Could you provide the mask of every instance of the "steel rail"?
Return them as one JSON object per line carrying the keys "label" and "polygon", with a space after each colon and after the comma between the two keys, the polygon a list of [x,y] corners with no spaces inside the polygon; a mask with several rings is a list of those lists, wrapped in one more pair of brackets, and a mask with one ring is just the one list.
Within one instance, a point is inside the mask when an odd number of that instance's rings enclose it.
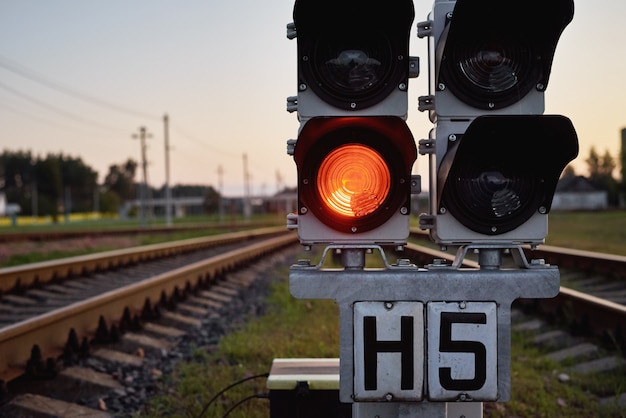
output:
{"label": "steel rail", "polygon": [[280,233],[286,231],[284,227],[270,227],[210,236],[122,249],[28,264],[19,266],[0,268],[0,293],[8,292],[16,288],[26,288],[32,286],[36,283],[46,283],[56,279],[62,279],[76,275],[100,271],[127,265],[136,264],[146,260],[169,256],[208,247],[267,235]]}
{"label": "steel rail", "polygon": [[102,317],[109,325],[118,323],[127,309],[132,316],[139,315],[148,301],[153,306],[157,306],[163,294],[169,297],[176,292],[195,287],[202,283],[214,280],[221,274],[231,270],[242,264],[262,257],[266,254],[297,242],[296,234],[284,233],[279,236],[235,250],[161,274],[131,285],[90,298],[13,325],[0,330],[0,380],[8,381],[22,374],[26,363],[30,356],[31,347],[38,345],[45,359],[60,355],[67,341],[69,329],[74,329],[79,341],[93,336]]}
{"label": "steel rail", "polygon": [[171,226],[149,226],[145,227],[123,226],[119,227],[105,228],[97,227],[90,229],[84,229],[76,230],[68,229],[41,231],[22,231],[18,232],[8,231],[0,231],[0,244],[29,241],[42,242],[53,240],[63,240],[75,238],[132,235],[166,234],[176,232],[194,230],[235,230],[267,227],[282,224],[278,222],[229,222],[219,223],[215,222],[209,223],[199,223],[179,224]]}
{"label": "steel rail", "polygon": [[554,319],[558,322],[567,321],[570,329],[576,334],[594,336],[601,340],[621,347],[623,353],[626,353],[626,306],[569,288],[561,286],[559,294],[553,299],[529,300],[521,300],[520,302],[530,307],[531,311],[542,314]]}
{"label": "steel rail", "polygon": [[[626,306],[566,287],[561,285],[558,295],[552,299],[520,300],[519,303],[539,314],[546,315],[558,321],[571,321],[569,327],[576,328],[577,332],[588,334],[611,342],[620,346],[626,353]],[[626,256],[608,254],[550,246],[542,246],[533,250],[529,248],[524,249],[527,257],[544,259],[547,263],[574,270],[590,271],[611,276],[626,277]],[[406,250],[407,254],[425,264],[431,263],[436,258],[452,261],[455,257],[450,254],[414,244],[408,244]],[[412,230],[410,235],[420,238],[427,238],[427,234]],[[464,267],[478,267],[477,263],[465,260]]]}
{"label": "steel rail", "polygon": [[548,263],[556,265],[560,267],[586,271],[590,271],[611,276],[617,276],[626,277],[626,256],[602,253],[546,245],[542,245],[535,249],[525,248],[526,255],[535,258],[542,258]]}

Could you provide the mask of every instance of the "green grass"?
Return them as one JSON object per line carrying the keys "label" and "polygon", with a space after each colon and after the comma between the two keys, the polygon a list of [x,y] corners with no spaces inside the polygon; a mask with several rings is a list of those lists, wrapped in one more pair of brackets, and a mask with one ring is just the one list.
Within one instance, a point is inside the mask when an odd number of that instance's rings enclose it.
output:
{"label": "green grass", "polygon": [[[4,234],[61,231],[99,230],[114,229],[135,229],[140,227],[140,223],[138,219],[130,219],[122,220],[114,218],[106,218],[65,222],[64,218],[61,216],[58,223],[48,222],[31,223],[19,222],[15,226],[8,224],[0,226],[0,235]],[[175,226],[193,224],[207,224],[220,222],[218,215],[192,215],[179,218],[173,218],[171,223]],[[261,222],[270,223],[278,225],[286,223],[284,215],[270,214],[262,214],[258,215],[253,215],[250,220],[252,222]],[[147,222],[146,227],[165,227],[166,223],[164,217],[155,217]],[[226,224],[235,223],[244,223],[245,219],[240,215],[226,215],[222,222]]]}
{"label": "green grass", "polygon": [[527,333],[512,331],[511,367],[511,400],[505,403],[484,403],[485,417],[535,417],[539,418],[564,417],[625,417],[626,413],[623,408],[616,405],[601,406],[598,402],[599,398],[624,391],[626,387],[626,368],[612,373],[590,374],[576,374],[570,375],[571,380],[567,382],[559,382],[558,375],[564,372],[564,368],[567,363],[559,364],[549,360],[542,356],[548,352],[535,346]]}
{"label": "green grass", "polygon": [[[7,267],[83,255],[98,252],[116,250],[122,248],[153,244],[206,236],[226,232],[222,230],[216,230],[202,229],[200,230],[177,231],[169,233],[152,234],[148,233],[140,235],[111,236],[104,239],[70,239],[51,245],[41,242],[24,242],[9,244],[0,244],[0,267]],[[13,252],[17,246],[23,250],[7,256],[5,252],[10,250],[2,248],[7,245],[14,245]]]}
{"label": "green grass", "polygon": [[[176,219],[173,226],[198,225],[198,229],[191,229],[161,233],[151,233],[149,228],[141,234],[110,236],[101,238],[85,239],[76,238],[63,241],[64,244],[57,243],[32,242],[26,241],[6,244],[0,243],[0,268],[45,261],[129,247],[174,241],[211,235],[249,228],[247,224],[242,222],[241,218],[224,220],[225,225],[233,225],[228,228],[208,228],[219,221],[216,217],[194,217]],[[57,232],[83,230],[97,231],[111,229],[137,229],[137,221],[100,220],[76,223],[20,226],[13,228],[0,228],[0,234],[11,232]],[[280,224],[276,215],[260,215],[252,217],[251,222],[257,223]],[[163,220],[150,225],[164,227]]]}
{"label": "green grass", "polygon": [[549,216],[549,230],[545,244],[564,247],[622,255],[626,255],[626,210],[617,211],[591,212],[551,212]]}

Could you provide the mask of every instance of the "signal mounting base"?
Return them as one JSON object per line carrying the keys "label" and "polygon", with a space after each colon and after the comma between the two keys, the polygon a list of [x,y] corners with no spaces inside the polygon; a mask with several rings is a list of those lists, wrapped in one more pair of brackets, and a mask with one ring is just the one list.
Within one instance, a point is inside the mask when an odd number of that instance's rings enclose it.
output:
{"label": "signal mounting base", "polygon": [[463,245],[458,248],[453,262],[450,268],[460,268],[469,251],[474,251],[478,253],[478,263],[481,269],[499,269],[502,265],[502,260],[503,250],[510,253],[517,268],[524,269],[529,269],[544,268],[548,267],[543,259],[532,259],[529,263],[521,246],[513,244],[473,244],[469,245]]}
{"label": "signal mounting base", "polygon": [[[391,306],[398,302],[415,302],[426,310],[431,305],[437,313],[437,306],[495,306],[493,318],[495,330],[491,338],[495,339],[493,357],[488,360],[497,362],[495,398],[474,400],[492,400],[503,402],[510,398],[511,303],[517,298],[549,298],[558,295],[560,282],[559,269],[555,266],[521,262],[525,267],[504,269],[493,267],[499,264],[498,258],[502,251],[502,246],[468,246],[459,252],[463,256],[469,249],[478,248],[489,268],[464,268],[434,265],[423,268],[417,267],[408,260],[402,260],[394,266],[389,264],[381,247],[374,245],[349,246],[333,245],[327,247],[319,264],[313,265],[306,259],[290,267],[290,292],[296,298],[335,300],[339,307],[340,321],[340,401],[348,403],[354,402],[355,385],[354,380],[355,368],[363,367],[355,362],[355,334],[364,330],[355,330],[355,304],[365,301],[379,302]],[[340,250],[345,264],[344,268],[323,268],[324,260],[331,250]],[[385,267],[379,268],[364,268],[364,254],[375,250],[380,252]],[[511,250],[521,256],[521,249],[512,245]],[[433,401],[427,393],[425,401]]]}

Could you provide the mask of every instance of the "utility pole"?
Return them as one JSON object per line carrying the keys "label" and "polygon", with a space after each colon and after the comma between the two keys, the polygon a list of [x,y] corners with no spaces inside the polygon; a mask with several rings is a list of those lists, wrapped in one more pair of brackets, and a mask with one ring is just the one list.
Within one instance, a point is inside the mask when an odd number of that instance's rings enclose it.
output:
{"label": "utility pole", "polygon": [[142,184],[139,189],[140,211],[140,223],[141,227],[145,227],[146,223],[147,205],[148,182],[147,173],[147,164],[146,151],[147,147],[146,143],[146,139],[152,136],[146,132],[146,128],[142,126],[139,129],[139,134],[132,134],[133,139],[139,139],[141,148],[142,170]]}
{"label": "utility pole", "polygon": [[32,159],[30,163],[32,172],[32,178],[31,189],[32,187],[31,195],[32,213],[33,223],[37,223],[38,219],[38,194],[37,177],[37,173],[36,160]]}
{"label": "utility pole", "polygon": [[243,209],[244,213],[244,218],[246,222],[250,221],[251,214],[250,197],[250,176],[248,171],[248,167],[247,154],[243,153],[244,177],[244,205]]}
{"label": "utility pole", "polygon": [[170,227],[172,224],[172,211],[171,192],[169,182],[170,184],[170,166],[169,153],[170,149],[169,142],[169,119],[167,114],[165,114],[163,119],[164,121],[164,132],[165,154],[165,200],[165,204],[166,226]]}
{"label": "utility pole", "polygon": [[218,185],[219,199],[218,204],[219,218],[219,222],[222,223],[224,222],[224,209],[223,186],[223,168],[220,164],[217,171],[218,173]]}

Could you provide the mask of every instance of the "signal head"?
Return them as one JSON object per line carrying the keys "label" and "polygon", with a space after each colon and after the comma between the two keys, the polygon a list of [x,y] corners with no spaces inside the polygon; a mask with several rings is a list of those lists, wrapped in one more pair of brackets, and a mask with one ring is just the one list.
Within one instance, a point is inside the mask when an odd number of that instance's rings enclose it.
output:
{"label": "signal head", "polygon": [[542,244],[547,232],[547,217],[559,177],[563,169],[578,153],[577,135],[570,120],[566,117],[554,115],[496,115],[476,117],[464,132],[450,133],[458,125],[439,123],[437,135],[454,135],[456,141],[448,147],[437,172],[436,223],[431,232],[436,242],[444,244],[460,244],[476,242],[495,243],[517,243]]}
{"label": "signal head", "polygon": [[411,169],[417,155],[414,140],[405,122],[397,117],[318,117],[308,121],[302,130],[295,147],[294,156],[298,169],[298,185],[299,205],[298,230],[302,244],[331,243],[357,243],[402,244],[406,243],[410,210],[411,180]]}

